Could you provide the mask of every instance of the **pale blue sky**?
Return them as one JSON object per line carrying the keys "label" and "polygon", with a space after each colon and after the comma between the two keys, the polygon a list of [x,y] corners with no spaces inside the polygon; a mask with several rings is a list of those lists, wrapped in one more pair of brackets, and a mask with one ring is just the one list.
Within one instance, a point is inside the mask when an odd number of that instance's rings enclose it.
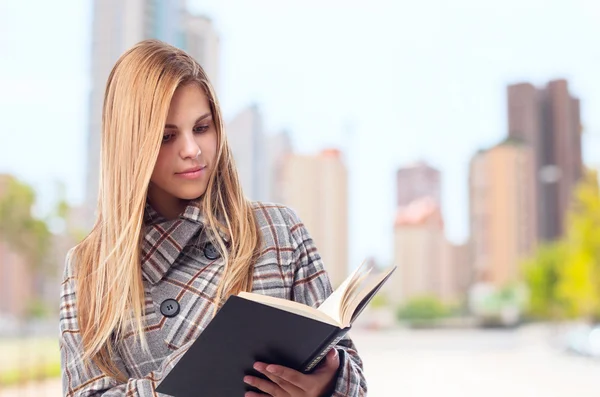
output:
{"label": "pale blue sky", "polygon": [[[582,99],[582,119],[588,132],[584,140],[584,157],[591,165],[600,165],[600,3],[596,0],[432,0],[424,1],[252,0],[192,0],[189,7],[212,17],[222,38],[220,98],[227,117],[254,101],[261,106],[269,132],[289,128],[298,150],[308,153],[333,144],[345,150],[350,176],[351,256],[357,264],[364,256],[372,254],[383,260],[391,259],[395,192],[394,170],[400,165],[423,158],[443,171],[443,206],[449,239],[460,243],[468,236],[467,166],[472,153],[501,139],[506,133],[505,85],[522,80],[540,84],[551,78],[568,77],[573,93]],[[0,172],[11,172],[36,186],[45,204],[53,200],[52,180],[59,179],[68,184],[69,198],[77,204],[83,197],[85,154],[88,109],[91,2],[79,0],[33,1],[0,0],[0,118],[4,127],[0,133]]]}

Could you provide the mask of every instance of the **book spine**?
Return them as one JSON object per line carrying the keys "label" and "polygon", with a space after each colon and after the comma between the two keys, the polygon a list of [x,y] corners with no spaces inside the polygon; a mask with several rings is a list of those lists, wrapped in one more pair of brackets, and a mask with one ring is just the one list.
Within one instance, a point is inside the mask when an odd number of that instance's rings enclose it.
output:
{"label": "book spine", "polygon": [[325,347],[321,349],[321,351],[305,366],[304,371],[306,373],[311,371],[325,356],[341,339],[345,336],[349,329],[350,328],[346,328],[337,332],[333,334],[334,336],[330,343],[325,342]]}

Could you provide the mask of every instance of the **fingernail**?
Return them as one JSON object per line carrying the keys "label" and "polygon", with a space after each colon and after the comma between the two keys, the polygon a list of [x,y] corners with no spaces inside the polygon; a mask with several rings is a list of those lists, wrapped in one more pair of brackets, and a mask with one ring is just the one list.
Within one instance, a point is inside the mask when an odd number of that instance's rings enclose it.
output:
{"label": "fingernail", "polygon": [[253,365],[253,368],[258,371],[264,371],[265,365],[265,364],[258,362]]}
{"label": "fingernail", "polygon": [[245,376],[244,379],[243,379],[245,383],[252,384],[252,378],[247,376]]}

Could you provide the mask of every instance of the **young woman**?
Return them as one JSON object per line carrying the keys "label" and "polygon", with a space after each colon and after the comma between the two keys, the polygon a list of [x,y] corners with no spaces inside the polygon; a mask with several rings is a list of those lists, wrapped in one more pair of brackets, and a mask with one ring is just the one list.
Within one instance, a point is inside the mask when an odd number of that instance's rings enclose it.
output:
{"label": "young woman", "polygon": [[[317,306],[333,291],[320,257],[307,230],[294,212],[283,206],[251,202],[244,197],[227,141],[216,95],[201,66],[185,52],[156,40],[140,42],[120,57],[108,78],[103,108],[100,186],[96,223],[90,234],[67,254],[61,297],[60,340],[64,396],[156,396],[155,388],[207,325],[228,296],[243,291],[252,291]],[[351,340],[345,337],[312,374],[306,374],[268,363],[256,363],[255,368],[270,380],[247,376],[242,380],[271,396],[362,396],[367,394],[362,363]],[[247,397],[262,395],[248,391]]]}

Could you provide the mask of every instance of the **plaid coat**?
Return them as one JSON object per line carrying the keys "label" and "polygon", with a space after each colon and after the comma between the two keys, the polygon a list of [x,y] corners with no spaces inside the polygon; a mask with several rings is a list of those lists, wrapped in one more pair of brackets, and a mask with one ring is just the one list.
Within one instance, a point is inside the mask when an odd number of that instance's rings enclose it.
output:
{"label": "plaid coat", "polygon": [[[105,375],[95,365],[90,365],[91,371],[86,373],[81,363],[82,347],[77,319],[74,263],[71,259],[72,249],[67,256],[61,292],[60,317],[60,345],[62,372],[63,395],[73,397],[96,396],[160,396],[154,389],[172,368],[207,325],[212,317],[216,287],[222,272],[223,262],[218,253],[208,244],[210,230],[204,227],[204,218],[195,203],[190,203],[177,220],[166,220],[147,204],[144,219],[145,229],[142,247],[142,258],[141,262],[146,299],[144,322],[150,352],[145,352],[130,332],[116,347],[115,365],[130,378],[124,385]],[[333,290],[319,254],[307,230],[293,211],[283,206],[255,202],[254,209],[263,239],[263,249],[254,271],[253,292],[297,301],[312,306],[318,306]],[[340,355],[340,370],[334,393],[334,397],[366,395],[366,383],[363,373],[363,364],[351,340],[347,336],[336,345]],[[161,314],[161,303],[170,298],[177,300],[180,309],[177,315],[170,317]]]}

